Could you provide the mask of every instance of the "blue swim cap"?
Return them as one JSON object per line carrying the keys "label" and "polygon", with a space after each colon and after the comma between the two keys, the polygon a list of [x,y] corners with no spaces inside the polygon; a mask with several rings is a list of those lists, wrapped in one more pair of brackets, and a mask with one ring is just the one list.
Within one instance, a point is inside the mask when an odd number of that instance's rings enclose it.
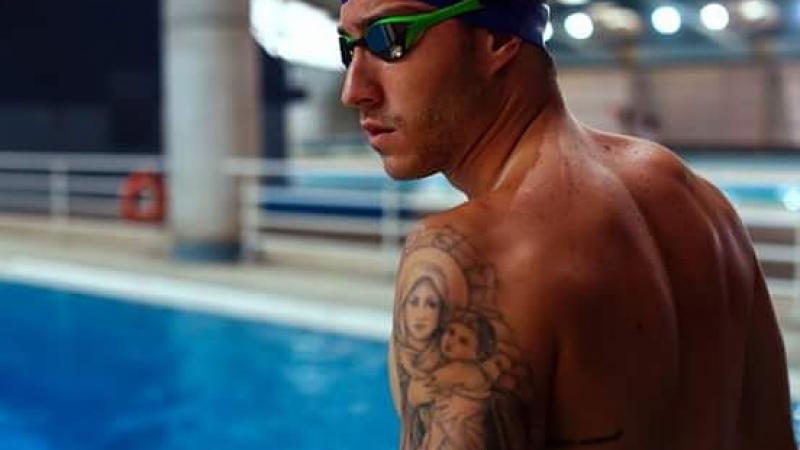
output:
{"label": "blue swim cap", "polygon": [[[495,32],[508,33],[518,36],[526,42],[545,48],[544,31],[550,17],[550,9],[545,0],[483,0],[484,8],[478,11],[465,14],[458,17],[470,25],[488,29]],[[420,0],[437,8],[442,8],[453,4],[458,0]],[[343,4],[348,0],[342,0]]]}
{"label": "blue swim cap", "polygon": [[[545,48],[544,31],[550,17],[550,9],[544,0],[484,0],[485,9],[466,14],[461,17],[465,22],[473,26],[485,28],[495,32],[508,33],[518,36],[524,41]],[[439,8],[453,3],[452,1],[442,0],[423,0],[423,1]]]}

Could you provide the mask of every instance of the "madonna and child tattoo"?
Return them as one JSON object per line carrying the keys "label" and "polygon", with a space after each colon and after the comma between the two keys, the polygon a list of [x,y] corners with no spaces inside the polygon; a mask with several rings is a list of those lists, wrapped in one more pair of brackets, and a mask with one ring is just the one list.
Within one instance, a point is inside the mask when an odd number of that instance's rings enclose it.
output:
{"label": "madonna and child tattoo", "polygon": [[496,280],[493,266],[482,261],[464,238],[450,228],[438,228],[410,236],[403,255],[404,261],[398,279],[398,295],[394,313],[393,343],[404,425],[401,449],[407,450],[480,450],[484,449],[521,450],[529,448],[530,421],[526,407],[532,400],[531,369],[522,362],[512,335],[495,304]]}
{"label": "madonna and child tattoo", "polygon": [[392,337],[395,373],[398,384],[403,425],[401,450],[527,450],[537,443],[555,447],[572,447],[591,446],[618,440],[623,434],[621,429],[601,437],[577,439],[545,438],[544,425],[532,418],[528,407],[534,403],[532,368],[527,364],[513,335],[497,306],[496,294],[498,289],[494,265],[485,262],[467,240],[448,226],[414,233],[407,240],[398,278]]}

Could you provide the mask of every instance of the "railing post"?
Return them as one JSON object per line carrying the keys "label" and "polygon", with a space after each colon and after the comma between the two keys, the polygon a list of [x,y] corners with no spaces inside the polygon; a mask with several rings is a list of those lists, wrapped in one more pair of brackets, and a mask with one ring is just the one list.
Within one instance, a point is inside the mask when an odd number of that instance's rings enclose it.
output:
{"label": "railing post", "polygon": [[794,270],[792,284],[793,290],[792,303],[789,310],[794,315],[800,296],[800,222],[798,222],[800,215],[795,213],[793,218],[794,228],[794,239],[793,243],[794,253],[794,262],[793,266]]}
{"label": "railing post", "polygon": [[51,223],[54,226],[59,226],[64,224],[69,218],[69,184],[68,175],[69,167],[66,161],[62,159],[55,159],[49,163],[49,200]]}
{"label": "railing post", "polygon": [[260,191],[259,178],[257,175],[245,174],[240,177],[240,195],[241,233],[240,240],[242,259],[247,262],[255,262],[261,257],[260,240]]}
{"label": "railing post", "polygon": [[397,239],[401,234],[400,197],[401,194],[398,188],[398,184],[394,182],[389,182],[381,191],[381,220],[380,224],[381,236],[381,248],[385,253],[391,254],[397,251]]}

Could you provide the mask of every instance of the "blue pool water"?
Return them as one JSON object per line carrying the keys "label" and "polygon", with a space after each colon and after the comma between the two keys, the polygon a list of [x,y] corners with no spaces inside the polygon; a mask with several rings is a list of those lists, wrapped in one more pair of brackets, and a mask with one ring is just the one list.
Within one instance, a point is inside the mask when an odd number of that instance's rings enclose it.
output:
{"label": "blue pool water", "polygon": [[185,450],[239,450],[260,449],[307,450],[396,449],[398,424],[393,414],[385,369],[385,347],[383,343],[281,327],[105,300],[99,297],[0,282],[0,449],[7,450]]}
{"label": "blue pool water", "polygon": [[[260,449],[301,450],[394,450],[399,427],[392,410],[385,369],[384,343],[257,323],[111,301],[100,297],[0,282],[0,450],[241,450]],[[800,437],[800,405],[794,405],[795,433]]]}

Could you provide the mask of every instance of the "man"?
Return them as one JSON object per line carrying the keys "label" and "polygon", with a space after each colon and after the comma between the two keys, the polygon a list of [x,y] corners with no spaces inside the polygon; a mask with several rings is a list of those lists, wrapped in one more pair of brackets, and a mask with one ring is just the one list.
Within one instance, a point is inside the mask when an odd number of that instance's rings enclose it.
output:
{"label": "man", "polygon": [[407,240],[398,276],[394,327],[390,348],[390,375],[395,402],[403,423],[401,449],[442,450],[578,448],[655,450],[793,449],[785,354],[768,293],[747,234],[732,208],[714,187],[690,171],[671,151],[650,142],[590,129],[577,122],[565,108],[541,34],[547,19],[547,7],[536,0],[464,0],[457,3],[425,3],[415,0],[349,0],[341,9],[340,45],[347,70],[341,101],[359,110],[363,128],[392,178],[411,179],[441,172],[470,199],[460,207],[426,218]]}

